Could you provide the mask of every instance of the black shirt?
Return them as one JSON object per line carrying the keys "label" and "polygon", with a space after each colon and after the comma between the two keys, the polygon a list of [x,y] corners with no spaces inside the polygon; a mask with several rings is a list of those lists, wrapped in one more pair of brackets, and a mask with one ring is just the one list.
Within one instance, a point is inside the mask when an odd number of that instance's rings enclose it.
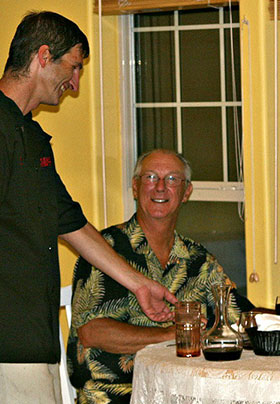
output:
{"label": "black shirt", "polygon": [[87,222],[78,203],[72,200],[56,171],[50,141],[51,137],[43,132],[39,124],[33,121],[31,113],[25,116],[13,101],[0,92],[0,277],[0,362],[23,363],[57,363],[60,359],[58,316],[60,292],[60,281],[57,240],[58,235],[74,231],[84,226]]}

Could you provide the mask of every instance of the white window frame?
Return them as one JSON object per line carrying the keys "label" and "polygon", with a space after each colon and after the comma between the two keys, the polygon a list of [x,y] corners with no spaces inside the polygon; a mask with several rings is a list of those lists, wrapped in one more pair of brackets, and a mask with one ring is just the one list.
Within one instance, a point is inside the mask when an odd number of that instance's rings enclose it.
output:
{"label": "white window frame", "polygon": [[[224,42],[224,28],[231,28],[229,23],[224,23],[221,9],[219,15],[219,24],[188,25],[190,26],[179,25],[178,16],[178,11],[174,11],[174,25],[165,27],[153,27],[133,28],[133,16],[119,16],[120,38],[121,72],[122,127],[123,165],[123,189],[124,211],[127,219],[135,210],[135,205],[133,201],[131,185],[131,179],[137,154],[136,135],[136,108],[165,107],[175,107],[177,112],[177,136],[178,152],[182,152],[181,113],[181,107],[211,107],[216,106],[221,108],[222,118],[223,171],[223,181],[214,182],[204,181],[193,181],[193,192],[190,200],[197,201],[244,202],[244,189],[243,182],[228,182],[227,158],[226,108],[230,106],[242,107],[241,101],[226,101]],[[221,102],[181,102],[180,80],[179,45],[179,30],[196,30],[198,29],[219,29],[220,46],[221,86]],[[150,32],[153,31],[174,31],[175,41],[175,58],[177,98],[175,102],[169,103],[135,103],[135,77],[133,32]],[[233,23],[232,28],[239,27],[239,23]]]}

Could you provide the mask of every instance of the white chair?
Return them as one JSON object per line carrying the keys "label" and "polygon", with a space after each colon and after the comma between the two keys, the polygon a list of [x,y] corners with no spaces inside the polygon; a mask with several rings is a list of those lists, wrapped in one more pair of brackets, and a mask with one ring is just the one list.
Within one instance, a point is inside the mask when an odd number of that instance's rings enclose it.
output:
{"label": "white chair", "polygon": [[[61,360],[59,368],[60,372],[61,384],[62,398],[63,404],[75,404],[76,392],[75,388],[71,385],[67,371],[67,363],[66,354],[63,337],[61,327],[60,328],[60,336],[61,356]],[[60,307],[65,307],[68,326],[70,330],[71,322],[71,307],[72,285],[61,288]]]}

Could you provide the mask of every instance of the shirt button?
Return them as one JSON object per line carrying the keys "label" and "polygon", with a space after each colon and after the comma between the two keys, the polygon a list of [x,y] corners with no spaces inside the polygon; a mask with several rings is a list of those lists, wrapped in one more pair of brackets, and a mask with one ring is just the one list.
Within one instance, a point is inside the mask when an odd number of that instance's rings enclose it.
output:
{"label": "shirt button", "polygon": [[50,246],[49,245],[48,249],[51,253],[52,250],[52,247]]}

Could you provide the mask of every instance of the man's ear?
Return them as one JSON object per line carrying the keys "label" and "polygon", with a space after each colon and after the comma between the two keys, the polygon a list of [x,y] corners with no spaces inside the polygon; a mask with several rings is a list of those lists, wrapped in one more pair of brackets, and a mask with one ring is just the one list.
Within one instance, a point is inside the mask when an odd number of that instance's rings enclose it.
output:
{"label": "man's ear", "polygon": [[132,184],[133,196],[136,201],[138,198],[138,189],[137,178],[133,177],[132,182]]}
{"label": "man's ear", "polygon": [[41,66],[42,67],[44,68],[46,65],[51,59],[51,54],[48,45],[41,45],[38,51],[38,59]]}
{"label": "man's ear", "polygon": [[192,193],[193,189],[193,186],[191,182],[189,182],[184,194],[182,201],[182,203],[186,203],[190,197]]}

